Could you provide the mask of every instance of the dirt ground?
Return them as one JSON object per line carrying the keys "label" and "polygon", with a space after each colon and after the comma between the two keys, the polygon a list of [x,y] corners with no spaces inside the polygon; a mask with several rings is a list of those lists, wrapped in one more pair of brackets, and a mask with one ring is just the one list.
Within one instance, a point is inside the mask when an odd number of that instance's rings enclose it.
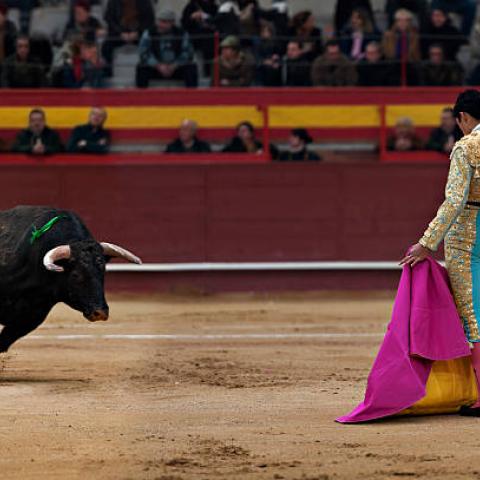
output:
{"label": "dirt ground", "polygon": [[366,377],[390,316],[392,294],[313,294],[272,296],[154,297],[145,298],[118,296],[110,298],[111,318],[107,323],[90,324],[77,313],[59,305],[41,328],[18,342],[4,358],[0,379],[0,479],[146,479],[169,480],[194,479],[377,479],[407,477],[454,479],[480,478],[480,422],[455,415],[396,419],[363,425],[345,426],[333,422],[334,418],[349,411],[362,399]]}

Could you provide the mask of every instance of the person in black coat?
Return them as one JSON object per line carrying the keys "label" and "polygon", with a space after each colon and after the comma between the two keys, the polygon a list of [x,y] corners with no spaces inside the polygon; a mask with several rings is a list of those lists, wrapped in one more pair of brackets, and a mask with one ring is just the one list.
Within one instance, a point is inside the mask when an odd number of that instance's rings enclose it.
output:
{"label": "person in black coat", "polygon": [[336,34],[340,33],[350,20],[351,16],[353,10],[357,8],[362,8],[366,10],[369,14],[373,23],[374,19],[373,11],[370,0],[337,0],[334,17],[334,23]]}
{"label": "person in black coat", "polygon": [[383,58],[380,44],[376,42],[371,42],[366,46],[365,53],[365,58],[357,63],[356,67],[358,75],[358,86],[368,87],[389,86],[400,86],[400,75],[398,75],[398,70],[396,66],[387,61]]}
{"label": "person in black coat", "polygon": [[184,120],[180,126],[179,137],[172,142],[168,144],[165,153],[174,154],[183,154],[188,153],[192,154],[199,153],[211,153],[211,148],[208,143],[198,139],[196,135],[197,131],[197,122],[190,120]]}
{"label": "person in black coat", "polygon": [[315,26],[315,17],[311,11],[301,11],[292,17],[292,26],[289,32],[289,38],[298,40],[302,45],[303,53],[308,60],[308,61],[312,62],[323,53],[323,47],[322,32],[319,28]]}
{"label": "person in black coat", "polygon": [[451,21],[446,12],[440,9],[436,9],[432,11],[430,20],[426,28],[421,33],[421,40],[422,54],[424,58],[428,57],[430,47],[434,44],[442,46],[446,60],[451,61],[455,60],[460,46],[465,43],[465,38],[457,28],[452,25]]}
{"label": "person in black coat", "polygon": [[[242,153],[261,154],[263,151],[263,143],[257,139],[256,140],[254,126],[249,122],[241,122],[236,129],[236,134],[227,145],[223,148],[222,152],[227,153]],[[278,150],[274,145],[270,144],[269,148],[271,157],[275,160],[278,156]]]}
{"label": "person in black coat", "polygon": [[441,114],[441,122],[439,127],[432,130],[428,141],[426,147],[428,150],[432,150],[448,154],[450,154],[456,141],[457,141],[461,138],[462,134],[456,123],[454,113],[452,108],[444,108]]}
{"label": "person in black coat", "polygon": [[301,128],[292,130],[289,139],[289,146],[288,150],[280,152],[278,159],[278,161],[284,162],[291,161],[320,161],[321,157],[317,154],[307,149],[307,145],[313,142],[312,138],[309,134],[307,130]]}
{"label": "person in black coat", "polygon": [[114,50],[119,47],[126,44],[137,44],[140,37],[143,32],[153,27],[155,22],[155,16],[151,0],[108,0],[104,18],[108,27],[107,40],[103,43],[102,52],[105,61],[107,65],[105,70],[106,76],[111,76],[113,71],[112,68]]}
{"label": "person in black coat", "polygon": [[67,145],[67,151],[73,153],[81,153],[104,154],[109,152],[110,142],[110,132],[103,127],[107,118],[107,113],[105,108],[95,107],[91,110],[88,124],[78,126],[73,129]]}
{"label": "person in black coat", "polygon": [[64,150],[60,137],[57,132],[53,130],[46,125],[46,117],[44,111],[40,109],[32,109],[29,115],[29,127],[17,134],[15,141],[12,147],[12,151],[18,153],[23,153],[35,155],[44,155],[58,153]]}
{"label": "person in black coat", "polygon": [[302,87],[311,86],[311,77],[310,72],[311,68],[308,59],[302,50],[302,46],[300,42],[293,40],[288,43],[286,55],[284,59],[284,85],[292,87]]}

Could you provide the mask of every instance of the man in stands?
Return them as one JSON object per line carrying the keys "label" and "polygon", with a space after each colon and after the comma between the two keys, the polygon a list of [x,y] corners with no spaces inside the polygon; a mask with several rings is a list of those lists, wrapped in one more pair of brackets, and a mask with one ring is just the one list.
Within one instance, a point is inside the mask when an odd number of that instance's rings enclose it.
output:
{"label": "man in stands", "polygon": [[144,31],[153,27],[154,23],[154,12],[151,0],[108,0],[105,15],[105,20],[108,26],[107,40],[103,43],[102,52],[106,65],[106,75],[111,77],[113,70],[113,54],[115,49],[126,44],[137,44],[140,36]]}
{"label": "man in stands", "polygon": [[284,85],[293,87],[310,86],[311,84],[310,72],[311,68],[309,61],[303,50],[300,42],[296,40],[292,40],[287,45],[287,49],[284,61],[284,72],[285,78]]}
{"label": "man in stands", "polygon": [[13,152],[30,154],[39,156],[44,155],[58,153],[63,151],[63,145],[57,132],[49,128],[46,124],[46,117],[44,111],[40,109],[33,109],[29,115],[29,127],[19,132],[12,148]]}
{"label": "man in stands", "polygon": [[32,56],[30,52],[30,41],[28,37],[22,35],[17,38],[16,43],[16,49],[15,53],[6,59],[3,66],[2,77],[2,86],[8,88],[37,88],[45,86],[46,82],[45,73],[44,69],[37,59]]}
{"label": "man in stands", "polygon": [[428,61],[422,63],[420,74],[420,80],[422,85],[429,86],[448,86],[461,85],[463,80],[463,72],[461,66],[455,61],[445,61],[443,47],[439,44],[432,44],[429,49],[429,57]]}
{"label": "man in stands", "polygon": [[371,42],[367,44],[365,51],[365,58],[357,64],[358,80],[358,86],[374,87],[375,86],[392,86],[399,85],[400,81],[400,77],[396,73],[392,65],[383,58],[381,47],[378,42]]}
{"label": "man in stands", "polygon": [[393,134],[388,138],[387,145],[387,150],[399,151],[401,152],[419,150],[423,148],[423,141],[417,136],[413,122],[409,117],[402,117],[397,120]]}
{"label": "man in stands", "polygon": [[148,86],[151,79],[168,79],[183,80],[186,87],[196,87],[198,83],[198,70],[196,65],[193,61],[193,48],[188,34],[175,25],[175,13],[168,9],[161,9],[158,14],[156,28],[145,31],[141,37],[140,46],[140,62],[137,67],[136,78],[137,87],[144,88]]}
{"label": "man in stands", "polygon": [[326,45],[325,53],[317,58],[312,65],[311,77],[313,86],[352,86],[356,84],[358,77],[355,66],[346,56],[341,53],[339,42],[331,39]]}
{"label": "man in stands", "polygon": [[427,149],[437,151],[444,153],[450,154],[456,141],[460,139],[461,133],[456,123],[453,110],[452,108],[444,108],[441,114],[440,126],[432,131],[426,146]]}
{"label": "man in stands", "polygon": [[477,4],[477,0],[433,0],[431,7],[433,9],[439,9],[449,13],[453,12],[462,16],[462,21],[461,30],[463,35],[468,38],[470,35],[476,16]]}
{"label": "man in stands", "polygon": [[100,107],[93,107],[89,115],[89,120],[87,124],[81,125],[74,128],[67,145],[67,151],[73,153],[84,153],[103,154],[109,152],[110,142],[110,132],[103,127],[107,118],[107,113],[105,109]]}
{"label": "man in stands", "polygon": [[95,17],[91,15],[91,7],[90,0],[75,0],[71,17],[67,25],[63,34],[63,41],[81,38],[79,39],[93,42],[97,40],[97,34],[102,28],[100,21]]}
{"label": "man in stands", "polygon": [[187,153],[195,154],[196,153],[211,153],[211,146],[206,142],[199,140],[196,135],[197,133],[197,124],[195,121],[186,119],[182,123],[179,130],[179,137],[168,145],[167,144],[166,153],[180,154]]}
{"label": "man in stands", "polygon": [[307,130],[301,128],[292,130],[289,139],[289,146],[287,151],[281,151],[277,161],[317,161],[321,160],[320,156],[314,152],[308,150],[307,145],[312,143],[313,141]]}
{"label": "man in stands", "polygon": [[218,60],[219,66],[219,74],[220,86],[225,87],[239,87],[250,86],[253,80],[255,72],[254,69],[254,62],[252,57],[241,49],[239,37],[234,36],[227,36],[220,45],[221,49],[220,56]]}

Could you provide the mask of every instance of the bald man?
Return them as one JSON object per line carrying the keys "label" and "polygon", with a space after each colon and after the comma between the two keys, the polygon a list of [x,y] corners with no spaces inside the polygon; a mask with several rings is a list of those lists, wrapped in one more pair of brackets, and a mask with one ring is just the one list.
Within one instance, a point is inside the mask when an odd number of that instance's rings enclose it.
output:
{"label": "bald man", "polygon": [[107,113],[105,109],[100,107],[93,107],[89,115],[89,120],[87,124],[78,126],[73,129],[67,147],[67,151],[71,153],[80,153],[103,154],[108,153],[110,145],[110,133],[103,127],[107,118]]}
{"label": "bald man", "polygon": [[179,131],[179,137],[168,145],[167,144],[166,153],[178,154],[191,153],[211,153],[211,148],[209,144],[198,139],[196,135],[197,131],[197,123],[191,120],[184,120],[181,125]]}

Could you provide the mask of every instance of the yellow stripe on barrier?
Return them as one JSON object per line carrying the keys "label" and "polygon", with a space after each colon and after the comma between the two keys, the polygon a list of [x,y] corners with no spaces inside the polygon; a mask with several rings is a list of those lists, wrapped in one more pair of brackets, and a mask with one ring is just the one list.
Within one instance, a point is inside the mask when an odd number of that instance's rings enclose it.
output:
{"label": "yellow stripe on barrier", "polygon": [[[201,128],[233,128],[242,121],[249,121],[258,128],[263,126],[263,114],[256,106],[208,106],[142,107],[107,107],[108,115],[107,127],[114,129],[148,129],[177,128],[183,119],[189,118],[196,121]],[[332,106],[269,106],[269,115],[270,127],[287,129],[300,127],[311,128],[377,128],[381,125],[380,108],[375,105],[352,105]],[[386,122],[389,127],[394,126],[397,119],[406,116],[411,118],[416,126],[434,126],[438,124],[440,112],[446,105],[441,104],[429,105],[390,105],[386,107]],[[90,108],[86,107],[46,107],[47,121],[50,126],[56,128],[70,128],[86,122]],[[24,128],[27,123],[28,114],[32,107],[0,107],[0,129],[9,129]]]}

